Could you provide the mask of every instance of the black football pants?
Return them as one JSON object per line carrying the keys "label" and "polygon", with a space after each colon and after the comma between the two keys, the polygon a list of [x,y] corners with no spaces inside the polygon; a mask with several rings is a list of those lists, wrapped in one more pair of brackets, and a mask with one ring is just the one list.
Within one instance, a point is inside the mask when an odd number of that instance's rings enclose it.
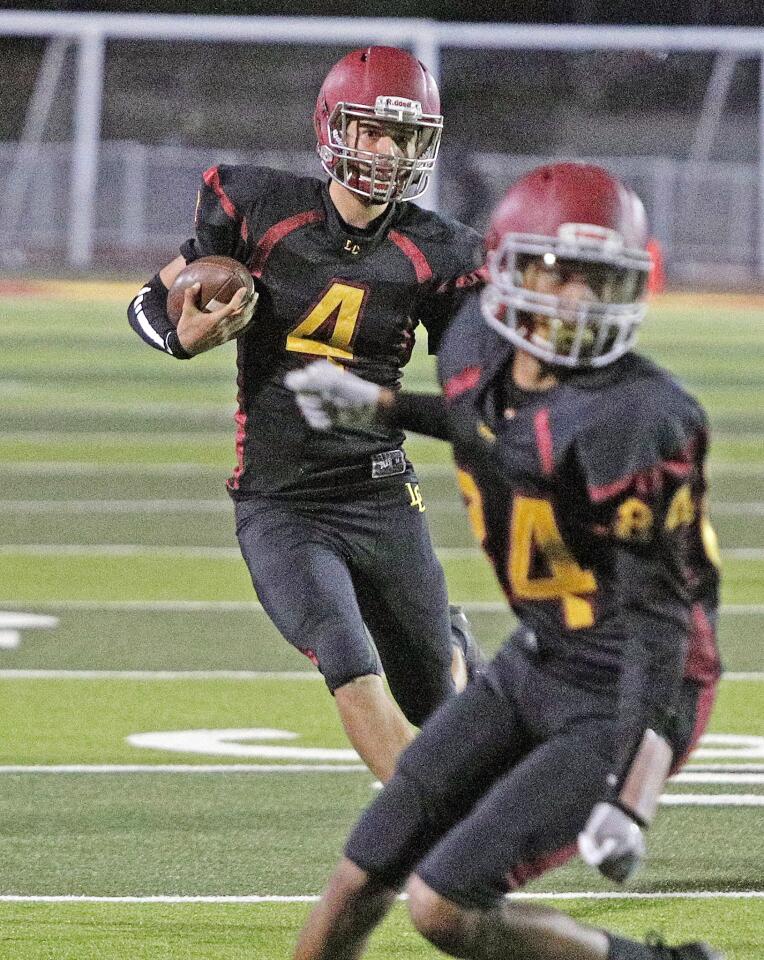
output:
{"label": "black football pants", "polygon": [[256,591],[265,610],[285,639],[315,662],[332,691],[357,677],[384,672],[394,697],[409,721],[419,726],[454,690],[451,675],[451,635],[444,575],[433,549],[424,516],[412,492],[418,481],[410,469],[403,475],[358,485],[356,492],[345,491],[334,500],[308,501],[260,497],[236,503],[237,536]]}

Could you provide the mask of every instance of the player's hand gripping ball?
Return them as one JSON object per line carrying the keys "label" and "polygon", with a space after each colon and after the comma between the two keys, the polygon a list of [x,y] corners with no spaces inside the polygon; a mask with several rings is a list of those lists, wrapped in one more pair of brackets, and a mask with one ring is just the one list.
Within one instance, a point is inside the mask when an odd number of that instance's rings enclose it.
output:
{"label": "player's hand gripping ball", "polygon": [[187,265],[179,274],[169,289],[167,297],[167,315],[176,326],[183,310],[185,290],[197,282],[202,286],[196,300],[199,309],[209,314],[228,304],[239,289],[246,288],[246,301],[254,299],[256,295],[253,277],[244,265],[232,258],[221,256],[209,256],[198,259]]}

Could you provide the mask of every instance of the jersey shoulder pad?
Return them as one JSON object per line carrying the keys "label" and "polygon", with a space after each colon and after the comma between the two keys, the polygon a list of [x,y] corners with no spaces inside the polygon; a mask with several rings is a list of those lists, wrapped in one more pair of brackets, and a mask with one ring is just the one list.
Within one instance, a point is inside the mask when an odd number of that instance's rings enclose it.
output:
{"label": "jersey shoulder pad", "polygon": [[222,165],[209,168],[203,175],[204,183],[216,196],[220,205],[232,219],[251,215],[253,210],[265,204],[276,204],[282,206],[286,211],[292,207],[302,209],[306,206],[314,205],[320,193],[321,183],[318,179],[297,175],[289,172],[252,164]]}
{"label": "jersey shoulder pad", "polygon": [[485,323],[480,306],[480,291],[474,290],[467,294],[461,307],[448,327],[438,351],[437,363],[438,377],[446,399],[453,400],[480,383],[486,373],[495,368],[498,357],[508,356],[511,351],[511,345]]}
{"label": "jersey shoulder pad", "polygon": [[230,206],[242,212],[263,192],[268,189],[268,183],[271,172],[269,168],[248,164],[217,164],[205,170],[202,176],[203,183],[209,191],[215,195],[224,209]]}
{"label": "jersey shoulder pad", "polygon": [[395,222],[394,229],[403,230],[416,244],[421,246],[432,265],[434,274],[444,279],[479,269],[484,259],[481,235],[472,228],[446,215],[424,209],[408,202]]}
{"label": "jersey shoulder pad", "polygon": [[660,485],[664,470],[682,470],[681,464],[690,464],[699,432],[705,432],[706,420],[702,408],[667,372],[656,366],[643,367],[644,375],[614,382],[599,390],[586,392],[576,405],[574,442],[578,461],[584,473],[590,497],[596,501],[619,495],[636,486],[645,488]]}

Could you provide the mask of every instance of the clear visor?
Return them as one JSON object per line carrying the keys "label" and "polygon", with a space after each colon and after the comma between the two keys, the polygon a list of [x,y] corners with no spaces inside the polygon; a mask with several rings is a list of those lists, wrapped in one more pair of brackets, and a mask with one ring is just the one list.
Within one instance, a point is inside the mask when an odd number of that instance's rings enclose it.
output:
{"label": "clear visor", "polygon": [[[632,266],[622,266],[579,258],[560,257],[550,252],[541,257],[544,271],[549,280],[556,285],[579,283],[589,289],[596,300],[604,304],[631,304],[642,298],[646,291],[648,273],[645,269]],[[531,261],[537,259],[536,255],[524,254],[517,254],[515,270],[520,274],[520,280]]]}
{"label": "clear visor", "polygon": [[[547,247],[544,252],[520,250],[510,242],[489,257],[489,284],[484,292],[482,306],[486,321],[508,339],[537,357],[550,363],[570,367],[607,365],[633,346],[646,309],[644,298],[649,270],[649,257],[641,251],[626,250],[603,259],[603,251],[583,250],[577,256],[557,255]],[[537,264],[544,280],[539,289],[526,287],[529,266]],[[561,292],[543,293],[544,286]]]}

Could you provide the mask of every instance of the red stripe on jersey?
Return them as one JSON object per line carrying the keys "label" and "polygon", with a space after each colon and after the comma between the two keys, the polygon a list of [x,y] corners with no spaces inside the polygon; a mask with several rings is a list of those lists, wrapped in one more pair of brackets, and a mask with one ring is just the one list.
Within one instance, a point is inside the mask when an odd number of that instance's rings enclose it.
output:
{"label": "red stripe on jersey", "polygon": [[236,466],[231,477],[227,482],[228,489],[233,490],[238,490],[241,476],[244,471],[244,446],[246,433],[247,415],[242,406],[242,399],[240,394],[238,399],[238,408],[234,416],[234,420],[237,426],[235,437]]}
{"label": "red stripe on jersey", "polygon": [[411,239],[395,230],[390,230],[388,234],[389,238],[411,262],[415,270],[416,277],[419,284],[428,281],[432,276],[432,270],[424,254]]}
{"label": "red stripe on jersey", "polygon": [[488,279],[487,266],[482,266],[477,269],[461,275],[445,282],[438,288],[437,293],[444,293],[453,288],[458,290],[470,288]]}
{"label": "red stripe on jersey", "polygon": [[203,180],[215,193],[223,210],[230,219],[239,221],[241,218],[234,204],[224,190],[220,181],[219,171],[219,167],[214,166],[205,171],[203,175]]}
{"label": "red stripe on jersey", "polygon": [[536,413],[534,417],[534,424],[535,436],[541,464],[544,474],[548,476],[552,474],[554,469],[553,446],[552,435],[549,420],[549,411],[546,407]]}
{"label": "red stripe on jersey", "polygon": [[662,486],[662,476],[666,473],[679,480],[685,480],[694,470],[698,438],[694,436],[676,458],[660,462],[644,470],[628,475],[608,484],[589,486],[589,494],[593,502],[600,502],[623,492],[633,486],[638,494],[645,496],[655,492]]}
{"label": "red stripe on jersey", "polygon": [[443,394],[448,401],[452,401],[464,393],[478,384],[481,374],[481,368],[478,366],[469,366],[464,369],[449,379],[443,386]]}
{"label": "red stripe on jersey", "polygon": [[324,212],[319,210],[311,210],[299,213],[277,223],[268,229],[257,244],[252,261],[251,272],[255,277],[261,278],[264,266],[274,247],[290,233],[308,224],[323,220],[325,216]]}
{"label": "red stripe on jersey", "polygon": [[721,671],[721,665],[716,640],[715,631],[701,603],[696,601],[691,608],[691,616],[684,676],[703,685],[714,683],[719,678]]}

